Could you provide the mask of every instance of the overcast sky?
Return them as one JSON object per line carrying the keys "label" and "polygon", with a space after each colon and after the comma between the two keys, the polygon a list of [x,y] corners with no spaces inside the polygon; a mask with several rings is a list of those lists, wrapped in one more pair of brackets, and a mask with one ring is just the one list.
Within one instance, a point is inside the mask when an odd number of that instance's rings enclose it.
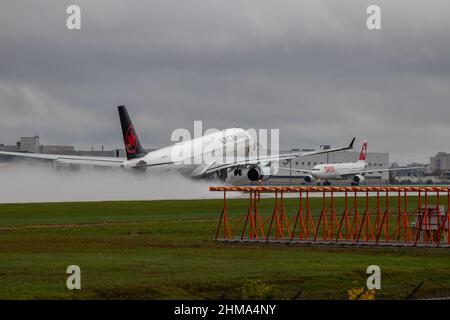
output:
{"label": "overcast sky", "polygon": [[[203,120],[205,128],[279,128],[281,148],[345,144],[353,136],[369,139],[369,151],[390,151],[390,160],[402,162],[425,161],[437,151],[450,151],[450,1],[398,0],[394,1],[330,0],[287,1],[283,0],[199,0],[121,1],[3,0],[0,5],[0,143],[13,144],[19,136],[40,133],[42,144],[67,144],[82,148],[97,147],[122,148],[121,132],[116,108],[118,104],[127,104],[143,143],[148,148],[169,144],[173,128],[193,129],[193,120]],[[66,7],[71,4],[80,5],[82,12],[82,30],[74,31],[66,30]],[[382,30],[370,31],[366,28],[366,9],[369,4],[378,4],[381,8]]]}

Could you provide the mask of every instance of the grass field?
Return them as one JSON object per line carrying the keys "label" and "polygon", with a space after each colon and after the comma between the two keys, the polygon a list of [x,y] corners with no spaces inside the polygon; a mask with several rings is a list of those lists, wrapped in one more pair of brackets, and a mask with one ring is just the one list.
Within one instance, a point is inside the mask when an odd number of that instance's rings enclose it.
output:
{"label": "grass field", "polygon": [[[423,281],[415,296],[419,298],[450,296],[450,249],[410,248],[352,248],[306,247],[278,245],[233,245],[216,243],[213,239],[221,207],[221,200],[184,201],[112,202],[78,203],[19,204],[0,205],[0,299],[204,299],[215,299],[264,297],[278,299],[345,299],[348,288],[365,287],[367,265],[378,264],[382,271],[382,290],[377,291],[377,298],[405,298]],[[73,264],[80,266],[82,277],[82,290],[69,291],[66,287],[66,267]],[[232,216],[245,211],[247,200],[230,200],[230,211]],[[286,199],[286,210],[295,210],[295,199]],[[256,290],[249,290],[249,280],[256,281]],[[320,199],[312,199],[312,206],[320,205]]]}

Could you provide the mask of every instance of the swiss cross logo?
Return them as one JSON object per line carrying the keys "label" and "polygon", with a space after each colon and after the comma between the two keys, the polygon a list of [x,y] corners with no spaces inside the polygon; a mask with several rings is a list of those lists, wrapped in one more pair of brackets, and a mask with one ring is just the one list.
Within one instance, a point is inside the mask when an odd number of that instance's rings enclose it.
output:
{"label": "swiss cross logo", "polygon": [[366,159],[367,143],[368,142],[364,142],[362,146],[359,158],[359,160],[364,160]]}

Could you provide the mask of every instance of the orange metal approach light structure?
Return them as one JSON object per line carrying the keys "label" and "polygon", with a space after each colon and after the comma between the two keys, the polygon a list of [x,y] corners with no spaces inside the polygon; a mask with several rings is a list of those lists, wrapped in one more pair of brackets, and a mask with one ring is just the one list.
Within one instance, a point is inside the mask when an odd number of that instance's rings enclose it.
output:
{"label": "orange metal approach light structure", "polygon": [[[379,246],[438,247],[450,247],[450,187],[380,187],[376,186],[354,187],[271,187],[256,186],[252,187],[210,187],[210,191],[223,192],[223,206],[216,232],[215,239],[219,241],[232,242],[305,244]],[[249,194],[249,202],[244,212],[236,212],[226,200],[229,192],[243,192]],[[265,199],[260,200],[262,193]],[[290,194],[288,199],[285,194]],[[285,207],[288,203],[289,210]]]}

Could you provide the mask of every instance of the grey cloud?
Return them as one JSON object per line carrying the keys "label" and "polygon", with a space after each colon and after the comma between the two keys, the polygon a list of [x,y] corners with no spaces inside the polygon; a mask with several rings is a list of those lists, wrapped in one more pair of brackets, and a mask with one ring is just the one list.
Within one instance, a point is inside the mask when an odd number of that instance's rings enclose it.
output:
{"label": "grey cloud", "polygon": [[325,143],[341,144],[353,135],[369,139],[371,150],[390,150],[392,161],[426,161],[430,153],[449,149],[445,142],[449,134],[450,43],[448,37],[450,22],[446,16],[450,8],[448,1],[376,1],[382,9],[382,30],[371,32],[365,28],[365,9],[372,1],[347,0],[297,1],[250,0],[246,1],[206,0],[176,1],[76,1],[82,8],[82,31],[68,31],[65,27],[65,9],[72,1],[4,1],[0,13],[0,142],[7,142],[36,130],[40,131],[43,142],[74,144],[80,147],[103,144],[112,147],[121,147],[115,104],[128,104],[145,145],[152,147],[167,144],[172,130],[179,127],[192,128],[194,120],[203,120],[206,127],[281,128],[281,147],[314,146]]}

